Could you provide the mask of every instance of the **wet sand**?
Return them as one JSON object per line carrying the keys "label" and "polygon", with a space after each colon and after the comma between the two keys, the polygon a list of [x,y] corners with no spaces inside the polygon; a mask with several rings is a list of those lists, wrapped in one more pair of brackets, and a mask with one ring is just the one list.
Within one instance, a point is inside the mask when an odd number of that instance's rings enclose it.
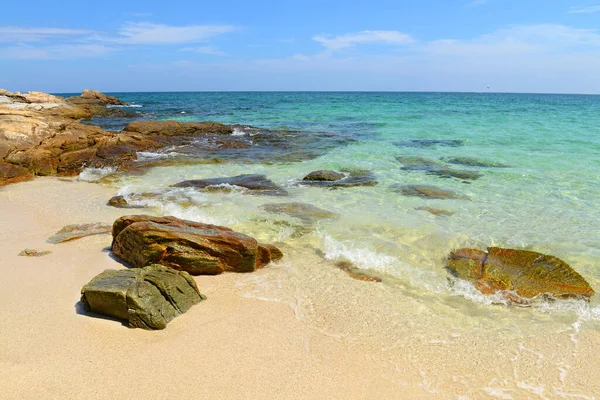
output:
{"label": "wet sand", "polygon": [[[499,398],[503,399],[594,398],[600,394],[600,373],[596,365],[600,355],[600,332],[596,329],[578,329],[577,320],[556,321],[535,311],[479,305],[471,308],[465,298],[450,298],[437,302],[411,288],[392,284],[355,281],[316,254],[312,248],[281,246],[286,256],[282,262],[252,274],[224,274],[213,277],[195,277],[200,289],[209,299],[172,321],[164,331],[133,330],[116,321],[83,315],[78,302],[82,285],[107,268],[125,268],[109,255],[110,235],[99,235],[53,246],[44,240],[68,223],[111,222],[121,215],[148,211],[108,208],[105,203],[116,191],[97,184],[46,178],[33,181],[1,188],[0,269],[0,397],[8,399],[155,398],[191,399],[196,398],[358,399],[362,398],[461,399]],[[26,248],[53,251],[45,257],[19,257],[17,253]]]}

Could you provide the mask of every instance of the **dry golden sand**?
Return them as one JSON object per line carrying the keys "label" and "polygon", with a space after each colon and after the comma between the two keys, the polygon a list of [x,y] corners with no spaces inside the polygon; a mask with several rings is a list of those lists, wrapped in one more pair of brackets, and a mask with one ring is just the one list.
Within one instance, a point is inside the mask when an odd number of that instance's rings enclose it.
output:
{"label": "dry golden sand", "polygon": [[[109,256],[110,235],[99,235],[57,245],[46,244],[45,239],[68,223],[109,222],[133,210],[114,209],[104,205],[115,191],[96,184],[45,178],[0,189],[0,258],[0,399],[93,399],[97,398],[162,399],[230,398],[235,399],[373,399],[588,398],[600,395],[600,369],[596,368],[600,353],[600,334],[594,328],[577,331],[567,322],[563,331],[550,322],[527,323],[527,311],[503,310],[491,316],[468,315],[463,309],[464,298],[436,306],[408,289],[352,280],[341,271],[325,263],[309,249],[285,248],[286,258],[283,263],[251,274],[225,274],[214,277],[196,277],[199,287],[209,298],[172,322],[165,330],[152,332],[128,328],[116,321],[81,315],[77,306],[81,287],[105,268],[125,268]],[[54,251],[45,257],[17,257],[24,248]],[[514,313],[521,316],[513,323]]]}

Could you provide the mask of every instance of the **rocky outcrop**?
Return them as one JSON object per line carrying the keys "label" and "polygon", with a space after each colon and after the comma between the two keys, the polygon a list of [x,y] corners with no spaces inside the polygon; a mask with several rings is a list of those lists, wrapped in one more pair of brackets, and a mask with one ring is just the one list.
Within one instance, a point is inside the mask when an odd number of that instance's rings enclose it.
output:
{"label": "rocky outcrop", "polygon": [[73,104],[82,105],[125,105],[128,104],[120,100],[115,97],[107,95],[98,91],[94,90],[85,89],[80,96],[74,96],[67,99],[67,101]]}
{"label": "rocky outcrop", "polygon": [[109,110],[103,105],[116,103],[111,97],[89,92],[84,93],[83,99],[87,99],[82,104],[44,93],[32,92],[25,94],[0,91],[0,185],[23,181],[38,175],[58,175],[69,176],[76,175],[85,167],[122,167],[137,159],[137,151],[151,151],[170,145],[180,145],[192,142],[195,134],[224,134],[233,132],[231,126],[214,123],[181,123],[173,121],[140,121],[131,123],[121,132],[104,131],[99,127],[80,123],[79,119],[88,118],[98,113],[98,109]]}
{"label": "rocky outcrop", "polygon": [[469,198],[458,194],[453,191],[439,188],[435,186],[429,185],[407,185],[403,186],[393,186],[394,190],[405,196],[426,198],[429,199],[452,199],[469,200]]}
{"label": "rocky outcrop", "polygon": [[94,278],[81,289],[81,301],[86,311],[103,315],[126,321],[130,327],[148,329],[164,329],[169,322],[177,316],[186,312],[193,306],[206,298],[199,291],[195,282],[186,272],[178,271],[159,265],[152,265],[144,268],[124,270],[106,270]]}
{"label": "rocky outcrop", "polygon": [[75,224],[66,226],[47,239],[48,243],[56,244],[98,234],[110,233],[113,228],[109,225],[98,223],[89,223],[87,224]]}
{"label": "rocky outcrop", "polygon": [[478,290],[484,294],[504,293],[509,300],[515,300],[514,294],[524,299],[529,299],[541,295],[547,295],[557,298],[590,298],[595,292],[581,275],[574,270],[565,262],[555,257],[531,251],[489,247],[486,252],[475,249],[459,249],[451,253],[447,260],[446,268],[456,277],[472,282]]}
{"label": "rocky outcrop", "polygon": [[138,268],[153,264],[160,264],[195,275],[215,275],[225,271],[244,272],[251,272],[271,262],[280,259],[283,255],[280,250],[273,246],[260,244],[253,238],[225,227],[182,220],[172,217],[153,217],[141,215],[120,217],[113,225],[113,237],[112,250],[114,254],[133,266]]}
{"label": "rocky outcrop", "polygon": [[281,196],[287,196],[288,192],[270,180],[265,175],[253,174],[246,174],[237,176],[222,178],[212,178],[183,181],[172,186],[175,187],[188,187],[208,191],[231,191],[233,187],[238,187],[246,189],[246,193],[258,195]]}

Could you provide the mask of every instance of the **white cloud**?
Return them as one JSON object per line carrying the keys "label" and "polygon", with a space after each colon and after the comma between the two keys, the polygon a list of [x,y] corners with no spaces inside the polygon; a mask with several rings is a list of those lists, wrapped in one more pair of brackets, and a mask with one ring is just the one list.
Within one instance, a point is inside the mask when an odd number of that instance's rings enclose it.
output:
{"label": "white cloud", "polygon": [[207,46],[190,47],[182,48],[181,51],[192,52],[209,55],[223,55],[227,54],[214,46],[207,45]]}
{"label": "white cloud", "polygon": [[42,27],[38,28],[27,28],[4,26],[6,27],[0,27],[0,42],[11,43],[18,43],[37,42],[53,38],[59,38],[73,36],[79,36],[89,34],[89,30],[54,28],[46,28]]}
{"label": "white cloud", "polygon": [[352,47],[358,44],[374,43],[385,44],[404,45],[413,43],[414,39],[411,36],[398,31],[368,30],[357,32],[358,33],[349,33],[342,35],[333,37],[323,36],[322,35],[313,37],[314,40],[320,43],[330,50],[338,50]]}
{"label": "white cloud", "polygon": [[583,14],[596,13],[600,12],[600,5],[596,5],[598,6],[577,7],[571,7],[568,13],[571,14]]}
{"label": "white cloud", "polygon": [[233,31],[234,27],[230,25],[201,25],[179,26],[172,26],[161,24],[156,24],[143,22],[141,23],[128,23],[118,31],[119,36],[115,38],[99,38],[100,40],[111,41],[126,44],[141,44],[145,45],[160,44],[176,44],[201,42],[218,35]]}
{"label": "white cloud", "polygon": [[4,48],[0,48],[0,58],[9,59],[49,60],[70,59],[103,56],[117,49],[102,45],[86,44],[65,44],[60,45],[36,47],[27,45],[19,46],[15,46]]}

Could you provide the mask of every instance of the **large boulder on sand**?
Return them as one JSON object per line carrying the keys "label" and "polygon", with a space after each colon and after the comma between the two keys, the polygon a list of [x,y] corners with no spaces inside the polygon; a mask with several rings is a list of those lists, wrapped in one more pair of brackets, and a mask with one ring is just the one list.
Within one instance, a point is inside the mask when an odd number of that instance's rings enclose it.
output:
{"label": "large boulder on sand", "polygon": [[489,247],[487,252],[475,249],[459,249],[451,253],[448,259],[446,268],[457,277],[474,283],[475,287],[484,294],[492,294],[498,292],[505,291],[509,294],[515,293],[522,298],[528,299],[540,295],[548,295],[558,298],[583,297],[588,298],[593,295],[594,291],[581,275],[574,270],[565,262],[555,257],[531,251]]}
{"label": "large boulder on sand", "polygon": [[283,257],[281,251],[273,246],[260,244],[253,238],[225,227],[183,220],[173,217],[154,217],[142,215],[120,217],[114,222],[112,250],[115,255],[135,267],[143,267],[153,264],[160,264],[195,275],[216,275],[224,271],[251,272]]}
{"label": "large boulder on sand", "polygon": [[195,282],[186,272],[178,271],[159,265],[153,265],[139,269],[117,270],[106,270],[94,278],[82,288],[81,301],[86,311],[100,314],[127,321],[130,327],[148,329],[164,329],[171,320],[206,298],[199,291]]}

